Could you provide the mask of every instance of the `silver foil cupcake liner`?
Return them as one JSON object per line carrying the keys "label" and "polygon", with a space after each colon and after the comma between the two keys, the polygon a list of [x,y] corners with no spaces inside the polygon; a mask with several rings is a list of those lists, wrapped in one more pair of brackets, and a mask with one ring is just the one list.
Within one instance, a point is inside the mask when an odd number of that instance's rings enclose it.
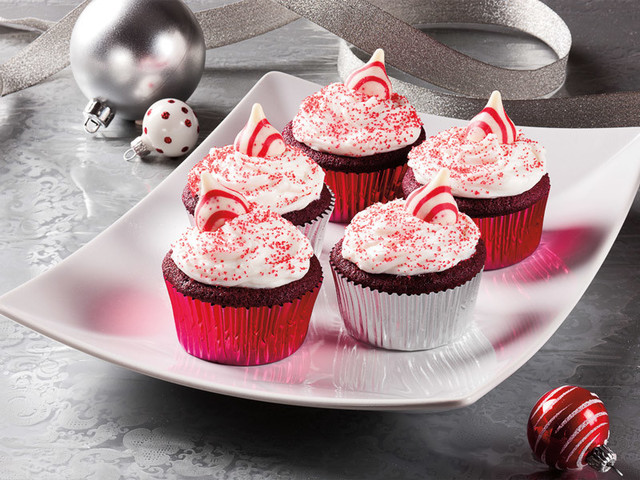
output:
{"label": "silver foil cupcake liner", "polygon": [[462,335],[472,322],[473,312],[479,288],[481,272],[463,285],[445,291],[411,295],[382,292],[358,285],[344,277],[332,267],[339,309],[348,333],[358,340],[383,349],[410,351],[431,349],[450,343]]}
{"label": "silver foil cupcake liner", "polygon": [[335,196],[332,190],[329,188],[331,195],[331,201],[327,209],[319,216],[310,222],[303,225],[295,225],[310,241],[316,256],[319,258],[323,250],[324,240],[326,227],[333,212],[335,204]]}

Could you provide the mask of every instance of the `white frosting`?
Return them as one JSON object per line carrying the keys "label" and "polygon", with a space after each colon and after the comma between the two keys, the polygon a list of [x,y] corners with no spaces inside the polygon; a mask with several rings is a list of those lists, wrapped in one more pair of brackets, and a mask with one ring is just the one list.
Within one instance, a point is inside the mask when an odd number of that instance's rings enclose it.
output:
{"label": "white frosting", "polygon": [[546,172],[546,156],[544,148],[535,141],[527,138],[520,131],[513,144],[501,144],[493,133],[478,142],[470,142],[465,139],[465,129],[455,127],[428,138],[420,145],[412,149],[409,155],[408,165],[412,168],[417,181],[422,184],[428,184],[441,168],[449,168],[451,176],[450,181],[453,194],[458,197],[479,198],[491,198],[518,195],[532,188]]}
{"label": "white frosting", "polygon": [[405,200],[399,199],[384,204],[377,203],[358,213],[346,228],[342,248],[342,254],[344,258],[356,264],[361,270],[376,274],[413,275],[446,270],[469,258],[475,253],[480,234],[478,227],[467,215],[460,212],[457,223],[445,225],[427,222],[409,213],[405,208]]}
{"label": "white frosting", "polygon": [[300,210],[319,198],[324,185],[324,172],[316,163],[295,147],[288,146],[282,155],[267,157],[248,156],[235,150],[232,145],[219,148],[213,148],[207,156],[193,168],[189,174],[189,184],[192,192],[197,192],[197,183],[201,172],[206,169],[219,181],[231,189],[239,191],[247,199],[268,206],[277,213],[282,214]]}
{"label": "white frosting", "polygon": [[253,203],[251,210],[247,213],[234,218],[213,232],[201,232],[195,227],[188,228],[172,245],[172,253],[171,257],[181,271],[194,280],[205,284],[231,287],[235,286],[249,288],[273,288],[290,283],[303,277],[308,271],[313,250],[309,240],[292,224],[267,208]]}
{"label": "white frosting", "polygon": [[352,90],[341,83],[333,83],[305,99],[293,121],[292,132],[295,139],[315,150],[328,153],[354,157],[369,156],[374,154],[396,150],[415,142],[420,134],[422,123],[416,111],[403,96],[393,92],[388,100],[382,99]]}

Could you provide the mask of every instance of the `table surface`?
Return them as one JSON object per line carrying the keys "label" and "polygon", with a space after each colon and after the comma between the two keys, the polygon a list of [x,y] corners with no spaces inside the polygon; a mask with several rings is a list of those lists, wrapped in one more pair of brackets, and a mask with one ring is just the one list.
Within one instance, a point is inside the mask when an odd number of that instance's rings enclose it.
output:
{"label": "table surface", "polygon": [[[54,478],[139,479],[159,478],[386,479],[390,478],[497,479],[615,478],[615,473],[599,474],[589,469],[579,472],[551,472],[533,458],[526,440],[526,422],[532,405],[547,389],[571,383],[596,392],[608,408],[611,424],[610,446],[619,455],[617,465],[627,478],[640,478],[639,450],[640,312],[640,203],[637,198],[608,257],[582,299],[546,345],[517,372],[470,407],[446,412],[425,414],[314,409],[256,402],[213,394],[157,380],[110,364],[53,341],[0,316],[0,479]],[[8,291],[59,263],[110,225],[164,179],[180,160],[160,159],[128,163],[121,156],[138,132],[135,123],[118,120],[94,137],[84,133],[81,112],[86,102],[67,68],[42,84],[0,99],[0,294]],[[335,64],[339,39],[304,19],[260,37],[208,52],[203,78],[189,101],[199,117],[204,139],[265,72],[278,70],[322,84],[338,80]],[[578,2],[547,1],[567,22],[574,36],[567,81],[558,95],[634,90],[640,90],[640,8],[635,0],[597,0]],[[475,34],[446,29],[436,32],[442,41],[472,54],[485,55],[521,48],[517,61],[539,61],[546,53],[518,39],[488,34],[482,43]],[[78,2],[61,0],[21,2],[1,0],[0,17],[15,18],[29,16],[56,20]],[[37,34],[0,27],[0,61],[4,61],[35,38]],[[220,2],[190,1],[194,12]]]}

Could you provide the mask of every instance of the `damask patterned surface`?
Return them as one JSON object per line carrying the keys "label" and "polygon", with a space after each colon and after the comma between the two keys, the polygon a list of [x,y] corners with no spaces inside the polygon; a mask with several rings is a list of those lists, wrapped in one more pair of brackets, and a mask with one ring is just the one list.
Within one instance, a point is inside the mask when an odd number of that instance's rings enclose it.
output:
{"label": "damask patterned surface", "polygon": [[[585,296],[545,347],[513,376],[469,408],[435,414],[341,411],[280,406],[224,397],[170,384],[122,369],[50,340],[0,316],[0,479],[210,479],[361,479],[415,478],[498,479],[614,478],[615,474],[549,472],[532,458],[524,433],[531,405],[548,389],[570,382],[598,392],[611,414],[611,448],[619,454],[618,465],[627,478],[640,478],[640,420],[638,416],[640,368],[640,273],[640,203],[637,199],[610,255]],[[89,137],[83,132],[81,111],[86,101],[67,69],[43,84],[0,99],[0,294],[57,264],[103,230],[155,187],[176,166],[176,160],[152,159],[131,163],[122,161],[122,154],[137,133],[135,125],[117,120],[99,136]],[[304,20],[262,37],[208,52],[205,75],[189,103],[198,112],[203,134],[207,135],[265,72],[278,69],[323,84],[335,79],[336,38]],[[569,80],[562,93],[640,89],[639,43],[640,9],[634,0],[573,2],[549,1],[573,28],[574,44]],[[30,2],[0,1],[0,16],[58,18],[76,2],[34,0]],[[35,34],[0,28],[0,62],[27,44]],[[478,49],[478,43],[457,33],[441,32],[442,39],[469,50]],[[195,11],[212,2],[189,2]],[[533,47],[532,58],[545,53]]]}

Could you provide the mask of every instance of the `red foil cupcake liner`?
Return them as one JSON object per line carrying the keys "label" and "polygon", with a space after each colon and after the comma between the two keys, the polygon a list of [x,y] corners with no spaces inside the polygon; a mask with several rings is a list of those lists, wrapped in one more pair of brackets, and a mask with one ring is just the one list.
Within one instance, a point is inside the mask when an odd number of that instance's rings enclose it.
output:
{"label": "red foil cupcake liner", "polygon": [[357,173],[347,173],[325,169],[325,182],[335,194],[335,206],[330,221],[340,223],[348,223],[358,212],[375,203],[380,202],[384,203],[402,196],[402,180],[407,168],[407,164],[396,167],[373,172]]}
{"label": "red foil cupcake liner", "polygon": [[441,346],[457,340],[471,325],[474,307],[479,289],[481,272],[462,285],[445,291],[411,295],[390,293],[380,291],[354,283],[343,276],[332,267],[339,309],[348,333],[355,338],[370,345],[386,349],[408,351],[425,350]]}
{"label": "red foil cupcake liner", "polygon": [[548,196],[544,197],[526,209],[510,214],[496,217],[472,218],[479,228],[487,249],[487,257],[484,270],[494,270],[515,264],[530,256],[537,248],[541,239],[544,215]]}
{"label": "red foil cupcake liner", "polygon": [[282,305],[258,307],[223,307],[186,296],[176,290],[171,283],[165,281],[172,306],[178,339],[185,350],[191,355],[209,361],[230,365],[262,365],[280,360],[292,354],[302,345],[307,333],[313,307],[320,289],[320,285],[292,302]]}

